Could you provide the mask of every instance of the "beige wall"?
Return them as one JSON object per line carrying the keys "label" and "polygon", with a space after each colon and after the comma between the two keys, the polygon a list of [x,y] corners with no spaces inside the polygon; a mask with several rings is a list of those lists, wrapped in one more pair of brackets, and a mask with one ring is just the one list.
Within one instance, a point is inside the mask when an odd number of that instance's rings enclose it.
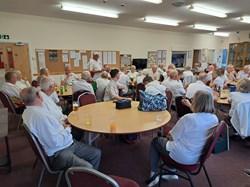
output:
{"label": "beige wall", "polygon": [[250,42],[250,31],[240,31],[238,32],[234,32],[230,33],[229,39],[229,43],[235,43],[246,42]]}
{"label": "beige wall", "polygon": [[[187,51],[189,50],[206,48],[218,50],[224,48],[228,48],[228,39],[214,36],[206,34],[202,35],[189,34],[174,32],[170,32],[135,28],[92,23],[51,18],[25,15],[0,12],[0,16],[1,34],[10,34],[10,42],[28,42],[30,47],[31,61],[32,72],[36,73],[37,69],[36,66],[35,49],[41,49],[45,48],[54,49],[80,49],[117,50],[124,54],[132,54],[132,58],[147,58],[147,52],[153,50],[167,50],[167,63],[171,63],[171,50],[180,51]],[[192,57],[186,61],[190,65],[192,65]]]}

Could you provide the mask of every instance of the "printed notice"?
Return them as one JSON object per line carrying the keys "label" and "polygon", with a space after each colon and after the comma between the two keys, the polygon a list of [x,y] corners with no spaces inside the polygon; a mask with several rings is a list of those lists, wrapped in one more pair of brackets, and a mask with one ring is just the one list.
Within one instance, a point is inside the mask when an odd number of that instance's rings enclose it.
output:
{"label": "printed notice", "polygon": [[45,68],[46,68],[45,61],[45,52],[38,52],[38,59],[39,67],[40,69]]}

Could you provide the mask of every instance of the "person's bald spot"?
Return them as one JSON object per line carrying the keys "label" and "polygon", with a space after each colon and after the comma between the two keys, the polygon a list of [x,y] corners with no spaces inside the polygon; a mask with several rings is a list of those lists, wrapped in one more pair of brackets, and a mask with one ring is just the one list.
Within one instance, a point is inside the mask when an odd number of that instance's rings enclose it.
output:
{"label": "person's bald spot", "polygon": [[158,66],[154,65],[152,67],[152,71],[154,74],[157,70],[157,67]]}
{"label": "person's bald spot", "polygon": [[175,70],[172,69],[168,69],[167,72],[167,76],[169,77],[171,72]]}
{"label": "person's bald spot", "polygon": [[108,78],[108,74],[109,76],[108,72],[104,71],[101,73],[101,77],[105,79]]}
{"label": "person's bald spot", "polygon": [[177,80],[178,76],[178,71],[176,70],[172,70],[169,74],[170,79]]}

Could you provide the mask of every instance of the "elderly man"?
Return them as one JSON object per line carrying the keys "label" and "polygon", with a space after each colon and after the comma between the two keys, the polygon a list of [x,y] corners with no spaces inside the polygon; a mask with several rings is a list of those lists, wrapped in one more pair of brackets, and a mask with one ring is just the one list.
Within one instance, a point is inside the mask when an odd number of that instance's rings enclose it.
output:
{"label": "elderly man", "polygon": [[78,91],[87,91],[93,94],[94,96],[95,94],[93,88],[91,84],[87,82],[91,77],[90,72],[88,71],[84,71],[81,75],[82,79],[78,81],[74,81],[72,87],[72,92],[74,93]]}
{"label": "elderly man", "polygon": [[175,97],[179,96],[183,96],[186,92],[181,82],[178,81],[178,71],[176,70],[172,70],[169,74],[169,79],[164,80],[162,83],[162,85],[163,85],[169,90],[173,92],[173,99],[174,101]]}
{"label": "elderly man", "polygon": [[237,74],[235,70],[234,69],[233,65],[232,64],[228,64],[230,65],[227,65],[225,72],[225,74],[228,80],[232,81],[236,81],[236,74]]}
{"label": "elderly man", "polygon": [[128,88],[128,85],[132,84],[132,83],[129,76],[128,76],[126,67],[122,67],[120,70],[120,77],[118,81],[118,83],[119,83],[124,86],[124,90],[123,88],[122,93],[124,95],[130,95],[132,94],[132,90]]}
{"label": "elderly man", "polygon": [[127,74],[132,82],[135,82],[136,80],[137,75],[138,77],[138,72],[136,70],[136,66],[132,65],[131,68],[131,70],[127,73],[129,74]]}
{"label": "elderly man", "polygon": [[76,81],[79,80],[79,79],[76,74],[72,73],[71,72],[71,67],[68,63],[65,67],[65,73],[61,78],[61,84],[64,85],[66,84],[71,86],[75,80]]}
{"label": "elderly man", "polygon": [[109,74],[108,72],[104,71],[101,74],[101,78],[98,78],[96,81],[96,87],[97,85],[96,94],[96,99],[98,102],[103,101],[104,93],[106,88],[109,83],[110,82],[108,78]]}
{"label": "elderly man", "polygon": [[162,63],[161,62],[158,66],[157,72],[158,71],[161,75],[165,76],[166,73],[164,69],[164,64]]}
{"label": "elderly man", "polygon": [[214,70],[214,66],[213,65],[209,65],[206,69],[207,73],[207,80],[211,80],[210,81],[214,78],[212,76]]}
{"label": "elderly man", "polygon": [[237,79],[238,80],[242,80],[240,79],[247,78],[248,77],[249,67],[248,65],[245,65],[242,70],[238,72]]}
{"label": "elderly man", "polygon": [[160,76],[160,74],[157,70],[157,65],[153,65],[151,69],[152,70],[150,70],[148,75],[151,77],[152,77],[153,80],[159,80]]}
{"label": "elderly man", "polygon": [[200,72],[198,76],[198,81],[196,83],[192,83],[188,85],[187,91],[185,96],[190,99],[192,99],[195,94],[198,90],[201,90],[206,91],[212,95],[213,98],[213,91],[210,87],[206,85],[207,79],[207,74],[204,72]]}
{"label": "elderly man", "polygon": [[103,68],[101,61],[99,59],[99,54],[98,52],[94,52],[93,54],[93,58],[91,59],[90,60],[88,64],[89,64],[89,71],[92,73],[94,73],[93,80],[95,81],[96,79],[101,77],[101,73]]}
{"label": "elderly man", "polygon": [[104,99],[104,101],[119,100],[125,99],[126,100],[131,100],[133,99],[129,98],[119,96],[119,92],[118,88],[120,89],[124,88],[122,87],[118,84],[118,81],[120,77],[119,70],[117,69],[113,69],[110,71],[111,79],[111,80],[107,86],[105,90]]}
{"label": "elderly man", "polygon": [[15,70],[14,72],[15,74],[16,72],[17,78],[16,86],[21,90],[24,88],[31,86],[29,82],[26,77],[23,77],[21,71],[17,70]]}
{"label": "elderly man", "polygon": [[17,76],[12,70],[11,72],[7,72],[5,75],[5,81],[7,81],[3,83],[2,88],[1,88],[4,93],[6,93],[13,103],[14,103],[15,109],[18,114],[22,114],[22,113],[25,108],[24,104],[23,103],[20,98],[20,93],[21,89],[17,86],[16,85],[17,80]]}
{"label": "elderly man", "polygon": [[152,77],[147,76],[143,79],[143,83],[145,86],[145,92],[151,95],[156,95],[160,94],[164,96],[166,96],[166,87],[162,85],[156,80],[153,81]]}
{"label": "elderly man", "polygon": [[24,122],[28,127],[32,133],[36,136],[43,147],[48,157],[49,162],[51,166],[54,170],[65,169],[74,166],[94,168],[94,169],[98,170],[101,156],[101,151],[98,149],[87,145],[82,143],[83,142],[74,141],[71,134],[71,128],[69,124],[61,125],[52,113],[43,107],[43,98],[40,92],[36,88],[32,87],[29,87],[22,90],[20,95],[27,107],[22,116]]}

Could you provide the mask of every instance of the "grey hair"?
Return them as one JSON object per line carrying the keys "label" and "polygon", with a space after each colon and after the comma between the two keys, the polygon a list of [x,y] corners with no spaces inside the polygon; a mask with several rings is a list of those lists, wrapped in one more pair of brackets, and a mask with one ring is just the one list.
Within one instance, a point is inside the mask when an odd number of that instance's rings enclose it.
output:
{"label": "grey hair", "polygon": [[21,75],[21,71],[19,70],[14,70],[14,72],[17,76]]}
{"label": "grey hair", "polygon": [[109,76],[108,72],[104,71],[101,73],[101,77],[104,78],[108,78],[108,74]]}
{"label": "grey hair", "polygon": [[191,107],[193,112],[196,113],[213,113],[214,111],[214,103],[212,95],[208,92],[206,91],[202,91],[200,90],[196,92],[192,100],[192,107]]}
{"label": "grey hair", "polygon": [[47,68],[44,68],[40,69],[40,75],[45,75],[48,70]]}
{"label": "grey hair", "polygon": [[41,79],[40,84],[41,90],[46,91],[50,88],[50,86],[54,84],[54,81],[49,77],[45,77]]}
{"label": "grey hair", "polygon": [[204,72],[200,72],[198,76],[198,80],[203,81],[201,82],[206,82],[207,78],[207,74]]}
{"label": "grey hair", "polygon": [[190,66],[186,66],[185,65],[184,70],[189,71],[187,70],[191,70],[191,67]]}
{"label": "grey hair", "polygon": [[237,92],[246,93],[250,93],[250,80],[246,78],[244,78],[240,80],[237,85]]}
{"label": "grey hair", "polygon": [[91,75],[89,71],[84,71],[81,75],[82,79],[87,80],[91,77]]}
{"label": "grey hair", "polygon": [[28,88],[24,88],[20,93],[20,97],[27,107],[28,106],[29,106],[36,101],[37,97],[37,89],[34,87],[26,87]]}

